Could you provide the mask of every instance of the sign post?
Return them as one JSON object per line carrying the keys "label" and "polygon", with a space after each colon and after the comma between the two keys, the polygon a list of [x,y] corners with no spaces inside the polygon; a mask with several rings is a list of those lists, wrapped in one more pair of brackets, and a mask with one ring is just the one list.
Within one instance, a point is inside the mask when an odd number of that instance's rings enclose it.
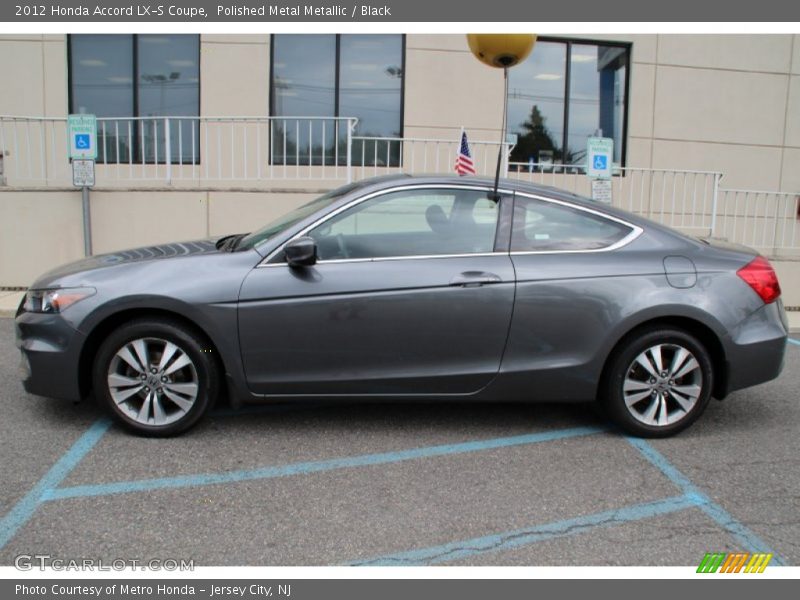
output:
{"label": "sign post", "polygon": [[612,200],[612,186],[611,182],[613,158],[613,138],[589,137],[587,144],[587,176],[591,179],[592,199],[610,204]]}
{"label": "sign post", "polygon": [[82,198],[84,250],[86,256],[90,256],[92,252],[91,228],[89,194],[89,189],[95,185],[95,162],[97,155],[97,128],[95,115],[77,114],[68,116],[68,132],[69,154],[72,164],[73,186],[82,188]]}

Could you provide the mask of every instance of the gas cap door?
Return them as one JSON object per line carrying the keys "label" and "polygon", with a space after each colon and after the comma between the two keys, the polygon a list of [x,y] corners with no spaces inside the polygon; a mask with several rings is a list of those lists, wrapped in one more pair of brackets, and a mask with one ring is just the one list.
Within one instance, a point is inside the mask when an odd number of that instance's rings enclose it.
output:
{"label": "gas cap door", "polygon": [[669,284],[673,287],[681,289],[691,288],[696,284],[697,278],[696,268],[693,262],[689,258],[682,256],[668,256],[663,259],[663,263],[667,280]]}

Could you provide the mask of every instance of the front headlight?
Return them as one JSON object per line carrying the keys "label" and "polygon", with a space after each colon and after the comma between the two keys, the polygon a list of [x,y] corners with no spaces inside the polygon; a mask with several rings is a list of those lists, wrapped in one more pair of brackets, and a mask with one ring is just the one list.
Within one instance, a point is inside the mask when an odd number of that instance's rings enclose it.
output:
{"label": "front headlight", "polygon": [[94,288],[85,287],[83,288],[67,288],[36,290],[28,290],[23,305],[23,310],[28,312],[49,313],[58,313],[75,303],[96,293]]}

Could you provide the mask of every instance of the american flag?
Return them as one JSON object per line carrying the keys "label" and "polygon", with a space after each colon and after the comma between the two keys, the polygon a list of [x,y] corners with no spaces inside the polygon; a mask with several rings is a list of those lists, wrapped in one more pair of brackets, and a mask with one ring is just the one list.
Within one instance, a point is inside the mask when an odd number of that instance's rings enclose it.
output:
{"label": "american flag", "polygon": [[472,158],[471,158],[466,131],[462,131],[462,133],[459,152],[455,164],[455,170],[460,176],[476,174]]}

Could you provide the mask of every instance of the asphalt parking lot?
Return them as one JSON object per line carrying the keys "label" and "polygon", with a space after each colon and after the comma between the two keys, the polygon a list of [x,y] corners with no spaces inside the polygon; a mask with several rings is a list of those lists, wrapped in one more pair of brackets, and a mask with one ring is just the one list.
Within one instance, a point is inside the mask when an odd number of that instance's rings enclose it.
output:
{"label": "asphalt parking lot", "polygon": [[610,430],[590,406],[426,404],[361,405],[351,403],[257,407],[235,413],[222,407],[183,437],[161,440],[136,438],[115,427],[93,403],[73,404],[26,395],[18,381],[12,319],[0,319],[0,430],[3,444],[0,459],[0,564],[11,565],[19,554],[45,554],[62,559],[193,559],[197,565],[463,564],[476,565],[697,565],[706,552],[774,552],[773,564],[800,565],[800,345],[790,344],[784,373],[778,380],[713,403],[692,429],[671,440],[640,441]]}

